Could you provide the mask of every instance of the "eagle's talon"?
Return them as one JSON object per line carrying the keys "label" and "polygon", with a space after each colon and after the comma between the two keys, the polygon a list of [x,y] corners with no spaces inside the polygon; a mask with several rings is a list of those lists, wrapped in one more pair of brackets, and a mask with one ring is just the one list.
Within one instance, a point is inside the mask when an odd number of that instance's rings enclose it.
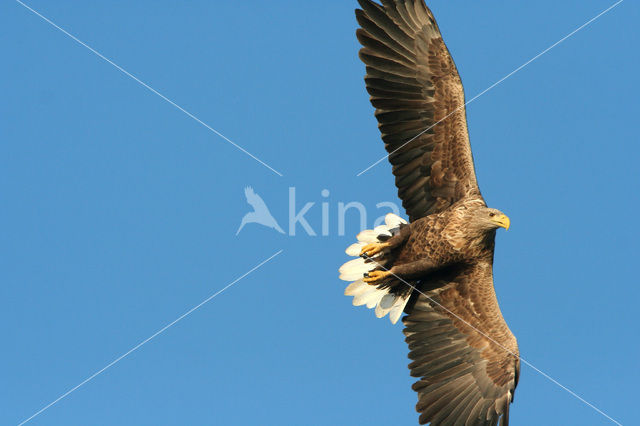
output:
{"label": "eagle's talon", "polygon": [[391,244],[387,243],[371,243],[366,245],[361,249],[360,256],[364,258],[368,258],[372,257],[381,252]]}
{"label": "eagle's talon", "polygon": [[364,275],[363,281],[371,285],[372,284],[377,284],[379,283],[386,278],[392,274],[388,271],[381,271],[375,270],[369,272],[365,274]]}

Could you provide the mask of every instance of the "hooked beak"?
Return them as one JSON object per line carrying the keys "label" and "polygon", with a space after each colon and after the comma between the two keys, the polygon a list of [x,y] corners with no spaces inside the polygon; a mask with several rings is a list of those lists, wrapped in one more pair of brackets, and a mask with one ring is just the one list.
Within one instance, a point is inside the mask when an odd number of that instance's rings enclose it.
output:
{"label": "hooked beak", "polygon": [[494,218],[494,222],[500,227],[502,227],[506,229],[504,230],[508,230],[510,226],[510,221],[509,217],[503,214],[499,215]]}

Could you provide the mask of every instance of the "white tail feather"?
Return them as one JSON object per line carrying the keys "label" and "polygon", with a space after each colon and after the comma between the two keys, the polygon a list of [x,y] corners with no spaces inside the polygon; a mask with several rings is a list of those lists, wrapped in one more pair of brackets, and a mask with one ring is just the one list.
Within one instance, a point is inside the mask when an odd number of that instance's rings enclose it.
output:
{"label": "white tail feather", "polygon": [[377,305],[375,309],[375,314],[377,318],[381,318],[388,314],[389,310],[383,309],[380,304]]}
{"label": "white tail feather", "polygon": [[389,229],[386,225],[381,225],[373,229],[377,239],[378,234],[379,235],[384,235],[391,236],[391,234],[389,231],[390,227]]}
{"label": "white tail feather", "polygon": [[391,310],[389,316],[389,318],[392,323],[392,324],[396,324],[403,312],[404,308],[408,301],[409,297],[408,295],[405,299],[395,305],[394,306]]}
{"label": "white tail feather", "polygon": [[374,287],[370,287],[370,289],[354,297],[353,302],[353,306],[369,305],[375,302],[378,297],[380,298],[383,296],[377,294],[378,290]]}
{"label": "white tail feather", "polygon": [[383,298],[380,303],[380,305],[383,309],[390,310],[396,302],[396,298],[397,296],[392,294],[388,294],[383,297]]}
{"label": "white tail feather", "polygon": [[377,241],[377,234],[372,230],[365,230],[361,232],[356,237],[359,242],[368,243],[372,243]]}
{"label": "white tail feather", "polygon": [[[388,293],[388,289],[378,289],[365,283],[362,279],[365,273],[369,272],[377,266],[374,262],[365,263],[364,259],[358,258],[345,263],[339,270],[341,279],[347,281],[353,281],[345,290],[344,295],[353,297],[353,306],[360,306],[365,305],[370,309],[375,308],[375,314],[379,319],[389,314],[390,321],[394,324],[398,321],[409,299],[409,294],[403,297]],[[381,241],[376,237],[380,235],[392,236],[392,230],[407,222],[402,218],[390,213],[385,218],[385,224],[379,226],[372,230],[365,230],[357,235],[358,242],[353,244],[346,249],[347,254],[354,257],[359,256],[361,249],[367,244]]]}
{"label": "white tail feather", "polygon": [[361,250],[365,245],[365,243],[355,243],[350,246],[345,251],[347,255],[355,257],[355,256],[359,256]]}
{"label": "white tail feather", "polygon": [[371,262],[369,263],[365,263],[365,260],[361,258],[357,258],[346,263],[339,269],[340,275],[340,279],[347,281],[357,280],[363,277],[364,274],[370,271],[376,267],[375,263]]}
{"label": "white tail feather", "polygon": [[371,309],[376,307],[380,302],[386,293],[386,291],[384,290],[377,290],[376,288],[376,290],[370,297],[367,302],[367,308]]}
{"label": "white tail feather", "polygon": [[358,295],[362,293],[366,290],[370,288],[371,287],[362,280],[358,280],[350,284],[345,290],[344,294],[347,296],[354,296]]}
{"label": "white tail feather", "polygon": [[403,219],[398,216],[391,213],[388,213],[385,218],[385,222],[386,226],[390,229],[396,228],[402,224],[407,224],[407,222]]}

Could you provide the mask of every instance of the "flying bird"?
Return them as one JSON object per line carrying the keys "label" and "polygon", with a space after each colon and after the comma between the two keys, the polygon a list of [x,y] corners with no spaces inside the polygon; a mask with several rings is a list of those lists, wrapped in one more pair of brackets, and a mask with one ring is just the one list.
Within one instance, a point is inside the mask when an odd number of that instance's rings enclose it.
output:
{"label": "flying bird", "polygon": [[256,193],[254,191],[252,187],[245,187],[245,196],[248,204],[253,207],[254,211],[248,213],[243,217],[240,225],[236,233],[237,236],[247,223],[257,223],[273,229],[284,235],[284,232],[278,224],[276,220],[272,215],[263,199]]}
{"label": "flying bird", "polygon": [[494,289],[492,268],[496,230],[510,227],[510,219],[500,211],[487,206],[477,184],[467,128],[464,93],[460,77],[431,12],[423,0],[382,0],[382,6],[370,0],[358,0],[361,6],[355,13],[360,27],[355,34],[362,45],[359,56],[366,66],[365,82],[393,172],[399,195],[410,221],[388,214],[384,225],[359,233],[358,242],[347,248],[347,254],[357,257],[340,267],[340,279],[353,282],[345,289],[345,295],[354,296],[353,304],[374,308],[378,318],[388,314],[394,325],[403,313],[404,332],[409,348],[410,374],[418,379],[413,386],[418,395],[419,424],[447,425],[507,425],[520,369],[518,345],[501,314]]}

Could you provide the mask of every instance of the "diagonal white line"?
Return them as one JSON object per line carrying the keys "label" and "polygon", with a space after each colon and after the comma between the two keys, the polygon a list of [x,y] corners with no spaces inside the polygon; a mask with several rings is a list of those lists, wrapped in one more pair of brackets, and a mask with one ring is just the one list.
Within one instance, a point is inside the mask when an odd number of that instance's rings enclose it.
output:
{"label": "diagonal white line", "polygon": [[405,280],[395,274],[369,256],[364,258],[370,260],[376,265],[388,272],[396,278],[431,301],[432,302],[474,330],[494,343],[508,353],[515,357],[520,359],[523,363],[530,367],[535,371],[573,396],[591,408],[617,425],[621,426],[623,425],[611,417],[594,405],[544,372],[522,357],[514,353],[491,337],[450,310],[432,298],[427,295]]}
{"label": "diagonal white line", "polygon": [[402,148],[427,132],[440,123],[449,118],[449,117],[473,102],[527,66],[557,46],[580,31],[611,10],[623,2],[625,0],[618,0],[618,1],[588,21],[565,36],[505,76],[478,94],[461,106],[457,108],[443,118],[427,128],[414,137],[372,164],[368,167],[357,174],[357,178],[372,168]]}
{"label": "diagonal white line", "polygon": [[147,343],[198,309],[229,288],[237,283],[250,274],[264,265],[283,252],[283,250],[280,250],[239,277],[220,290],[210,296],[203,301],[186,312],[173,321],[166,325],[150,336],[90,376],[42,408],[26,419],[19,423],[19,426],[23,425],[31,420],[93,379]]}
{"label": "diagonal white line", "polygon": [[141,85],[167,102],[197,122],[223,139],[235,147],[282,178],[283,174],[278,171],[246,150],[246,149],[236,143],[206,123],[150,86],[109,59],[96,50],[62,28],[35,10],[19,0],[16,0],[16,2],[36,15],[96,55]]}

